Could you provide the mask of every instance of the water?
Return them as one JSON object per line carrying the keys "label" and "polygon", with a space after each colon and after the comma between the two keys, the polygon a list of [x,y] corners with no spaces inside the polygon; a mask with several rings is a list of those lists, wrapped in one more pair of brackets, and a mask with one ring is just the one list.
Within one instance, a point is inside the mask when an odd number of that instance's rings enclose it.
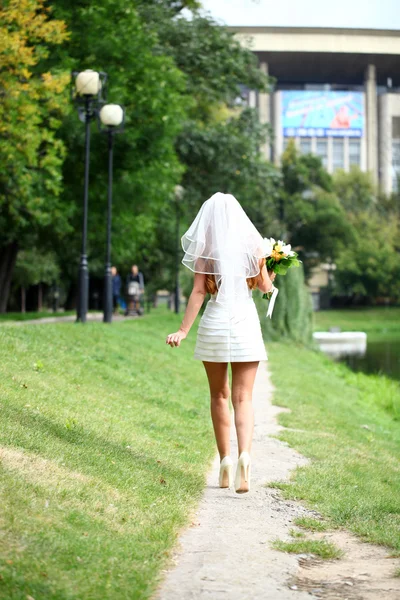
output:
{"label": "water", "polygon": [[381,339],[368,336],[366,354],[363,356],[347,356],[340,359],[345,362],[355,371],[361,371],[370,374],[384,374],[394,379],[400,380],[400,337]]}

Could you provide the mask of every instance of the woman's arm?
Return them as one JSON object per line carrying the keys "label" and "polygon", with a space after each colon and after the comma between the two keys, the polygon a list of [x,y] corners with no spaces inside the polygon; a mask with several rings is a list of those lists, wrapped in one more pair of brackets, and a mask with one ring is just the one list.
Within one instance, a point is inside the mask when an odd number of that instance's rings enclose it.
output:
{"label": "woman's arm", "polygon": [[205,284],[205,274],[195,273],[193,288],[189,299],[181,325],[178,331],[167,336],[166,343],[172,347],[179,346],[182,340],[186,338],[192,325],[195,320],[202,305],[207,292]]}
{"label": "woman's arm", "polygon": [[275,272],[268,271],[264,263],[260,272],[257,286],[259,290],[265,293],[272,291],[273,287],[273,282],[276,276]]}

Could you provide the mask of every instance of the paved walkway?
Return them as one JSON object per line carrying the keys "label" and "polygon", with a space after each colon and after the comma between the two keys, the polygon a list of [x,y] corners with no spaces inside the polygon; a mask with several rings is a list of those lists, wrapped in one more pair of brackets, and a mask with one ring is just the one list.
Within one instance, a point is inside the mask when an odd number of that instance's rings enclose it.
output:
{"label": "paved walkway", "polygon": [[[37,319],[21,320],[17,320],[13,321],[9,320],[0,321],[0,325],[13,325],[40,324],[49,324],[67,322],[76,322],[76,314],[64,316],[58,314],[58,316],[41,318]],[[88,312],[87,315],[87,322],[103,322],[103,312]],[[129,320],[139,318],[138,316],[125,316],[120,314],[118,315],[113,315],[113,322],[120,321]]]}
{"label": "paved walkway", "polygon": [[[265,487],[267,481],[287,478],[290,471],[298,465],[306,464],[306,460],[285,444],[271,437],[279,431],[275,416],[280,409],[271,405],[271,386],[265,363],[260,363],[254,391],[255,431],[252,455],[252,489],[249,494],[237,495],[233,489],[223,490],[218,487],[218,458],[214,461],[203,498],[193,520],[194,525],[182,533],[177,553],[173,561],[176,566],[169,571],[155,598],[161,600],[217,600],[221,599],[238,600],[309,600],[316,597],[311,592],[291,590],[288,582],[297,572],[298,562],[296,557],[271,549],[270,542],[276,538],[289,539],[288,532],[297,516],[311,513],[298,504],[280,499],[276,490]],[[236,443],[232,426],[232,456],[236,456]]]}

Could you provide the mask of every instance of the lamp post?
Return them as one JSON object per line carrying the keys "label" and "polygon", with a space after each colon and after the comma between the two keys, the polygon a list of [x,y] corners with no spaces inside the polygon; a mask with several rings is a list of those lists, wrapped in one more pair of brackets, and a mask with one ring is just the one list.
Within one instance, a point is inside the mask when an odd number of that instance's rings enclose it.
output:
{"label": "lamp post", "polygon": [[180,257],[180,203],[183,197],[184,192],[184,188],[180,185],[176,185],[174,191],[175,196],[176,216],[176,234],[175,269],[175,312],[177,315],[180,311],[180,292],[179,279]]}
{"label": "lamp post", "polygon": [[108,138],[108,192],[107,215],[106,252],[105,266],[103,322],[110,323],[112,322],[113,307],[112,288],[111,257],[111,236],[112,214],[112,190],[113,168],[113,149],[114,135],[123,131],[125,112],[122,106],[115,104],[105,104],[99,112],[99,127],[101,132],[107,134]]}
{"label": "lamp post", "polygon": [[77,107],[80,120],[85,123],[85,159],[84,182],[83,217],[82,228],[82,241],[80,261],[78,286],[79,292],[77,307],[77,321],[84,323],[86,322],[88,307],[88,297],[89,279],[87,255],[87,231],[88,209],[89,177],[90,137],[90,122],[96,116],[99,106],[102,101],[102,91],[104,92],[107,74],[91,70],[84,70],[86,71],[72,73],[72,98]]}

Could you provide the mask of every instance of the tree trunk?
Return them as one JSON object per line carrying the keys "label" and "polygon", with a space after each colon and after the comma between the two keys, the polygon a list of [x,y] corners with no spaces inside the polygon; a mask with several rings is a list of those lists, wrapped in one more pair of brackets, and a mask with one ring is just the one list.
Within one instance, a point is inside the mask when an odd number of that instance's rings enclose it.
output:
{"label": "tree trunk", "polygon": [[40,282],[38,285],[38,312],[41,312],[43,307],[43,300],[42,285]]}
{"label": "tree trunk", "polygon": [[26,291],[25,287],[22,286],[21,289],[21,312],[24,313],[26,312]]}
{"label": "tree trunk", "polygon": [[14,242],[0,248],[0,313],[5,313],[7,308],[13,271],[14,269],[18,251],[18,246],[16,242]]}

